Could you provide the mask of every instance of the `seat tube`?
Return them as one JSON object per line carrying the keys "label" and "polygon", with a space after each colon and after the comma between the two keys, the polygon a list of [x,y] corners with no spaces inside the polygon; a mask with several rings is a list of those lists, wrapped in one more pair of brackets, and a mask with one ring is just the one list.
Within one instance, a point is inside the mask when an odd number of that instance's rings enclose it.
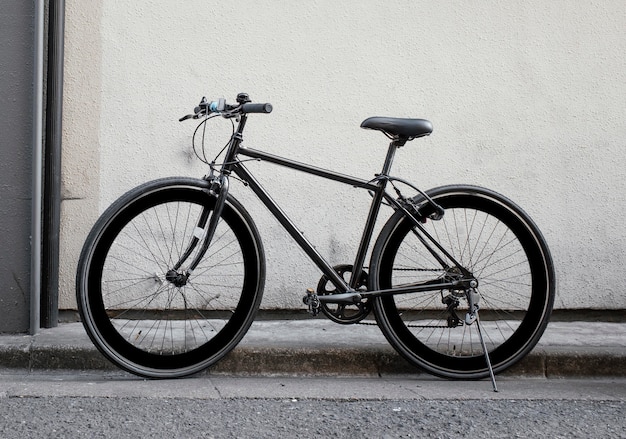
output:
{"label": "seat tube", "polygon": [[383,167],[381,174],[383,176],[388,176],[390,172],[391,168],[395,155],[396,149],[404,144],[399,141],[393,140],[389,145],[386,158]]}
{"label": "seat tube", "polygon": [[378,181],[378,187],[374,194],[363,233],[361,239],[353,267],[349,284],[351,288],[355,289],[358,283],[361,278],[361,274],[369,246],[380,209],[381,204],[384,197],[387,181],[387,177],[389,174],[397,146],[395,141],[391,141],[389,147],[384,165]]}

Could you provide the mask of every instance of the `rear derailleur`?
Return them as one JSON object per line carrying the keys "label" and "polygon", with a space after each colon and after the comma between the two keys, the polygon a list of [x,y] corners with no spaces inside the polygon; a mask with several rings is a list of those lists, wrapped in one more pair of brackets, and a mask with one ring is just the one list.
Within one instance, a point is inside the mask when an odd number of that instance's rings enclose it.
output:
{"label": "rear derailleur", "polygon": [[[472,287],[466,290],[454,290],[449,294],[442,297],[442,302],[447,308],[448,314],[447,321],[448,327],[453,328],[464,324],[469,325],[473,324],[478,318],[479,304],[480,296],[473,287]],[[457,313],[457,309],[460,305],[460,297],[465,297],[468,304],[468,309],[463,320]]]}

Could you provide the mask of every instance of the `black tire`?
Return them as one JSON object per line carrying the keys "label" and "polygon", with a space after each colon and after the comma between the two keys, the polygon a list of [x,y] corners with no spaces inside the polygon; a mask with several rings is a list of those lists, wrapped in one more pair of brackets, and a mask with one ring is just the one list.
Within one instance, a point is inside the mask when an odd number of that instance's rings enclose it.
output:
{"label": "black tire", "polygon": [[[254,223],[243,207],[232,197],[228,198],[212,242],[206,254],[185,285],[178,287],[164,277],[178,260],[194,234],[198,235],[197,221],[204,208],[212,210],[216,199],[209,194],[207,181],[188,178],[167,178],[147,183],[128,192],[105,211],[94,226],[83,247],[77,270],[77,302],[83,324],[91,340],[106,357],[122,369],[141,376],[155,378],[169,378],[190,375],[211,366],[236,346],[251,325],[261,301],[265,277],[264,252]],[[186,263],[193,260],[193,253]]]}
{"label": "black tire", "polygon": [[[474,275],[478,282],[480,324],[494,370],[498,374],[524,357],[536,344],[546,328],[554,301],[554,272],[552,260],[545,240],[529,216],[508,199],[492,191],[472,186],[445,186],[428,192],[445,210],[445,216],[439,221],[428,220],[423,226],[456,260]],[[461,292],[447,290],[379,297],[373,302],[377,323],[393,347],[411,363],[435,375],[455,379],[480,379],[489,375],[476,324],[467,325],[463,323],[467,309],[467,300]],[[413,222],[401,212],[396,212],[385,225],[374,247],[370,269],[370,289],[387,289],[403,284],[439,278],[446,273],[415,236]],[[448,295],[460,301],[453,317],[441,300]],[[423,198],[417,197],[416,202],[423,203]]]}

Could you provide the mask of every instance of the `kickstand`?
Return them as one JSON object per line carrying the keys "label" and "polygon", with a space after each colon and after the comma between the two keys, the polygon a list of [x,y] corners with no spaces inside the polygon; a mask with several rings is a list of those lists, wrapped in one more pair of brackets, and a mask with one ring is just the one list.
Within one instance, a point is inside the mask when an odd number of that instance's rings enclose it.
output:
{"label": "kickstand", "polygon": [[482,333],[480,319],[478,316],[478,312],[476,312],[476,323],[481,343],[485,358],[489,371],[491,379],[494,392],[498,392],[497,386],[495,378],[489,355]]}

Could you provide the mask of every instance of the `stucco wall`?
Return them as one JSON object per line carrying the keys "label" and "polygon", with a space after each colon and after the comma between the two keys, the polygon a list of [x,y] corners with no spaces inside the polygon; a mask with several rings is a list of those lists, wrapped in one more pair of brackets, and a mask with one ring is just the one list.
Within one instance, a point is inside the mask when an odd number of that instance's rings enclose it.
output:
{"label": "stucco wall", "polygon": [[[179,124],[176,119],[192,110],[201,96],[234,98],[239,91],[248,92],[254,100],[272,102],[275,112],[250,118],[245,135],[247,145],[366,178],[379,171],[386,149],[386,139],[381,134],[358,129],[361,120],[374,115],[429,118],[436,129],[431,137],[414,141],[398,152],[393,174],[410,179],[424,189],[447,183],[475,183],[500,191],[522,205],[538,223],[551,246],[558,276],[557,308],[626,308],[625,280],[617,273],[626,263],[626,181],[624,174],[626,127],[626,5],[622,0],[582,3],[569,1],[481,2],[352,1],[182,2],[145,1],[141,2],[67,0],[66,77],[64,124],[64,190],[60,307],[74,307],[73,279],[79,248],[96,216],[121,193],[146,180],[169,175],[203,176],[205,169],[191,154],[190,139],[194,124]],[[273,167],[250,164],[270,191],[274,188],[277,199],[332,263],[350,263],[366,211],[367,194]],[[235,195],[246,202],[261,231],[269,262],[264,308],[300,307],[302,292],[316,284],[320,274],[241,184],[234,186]]]}

